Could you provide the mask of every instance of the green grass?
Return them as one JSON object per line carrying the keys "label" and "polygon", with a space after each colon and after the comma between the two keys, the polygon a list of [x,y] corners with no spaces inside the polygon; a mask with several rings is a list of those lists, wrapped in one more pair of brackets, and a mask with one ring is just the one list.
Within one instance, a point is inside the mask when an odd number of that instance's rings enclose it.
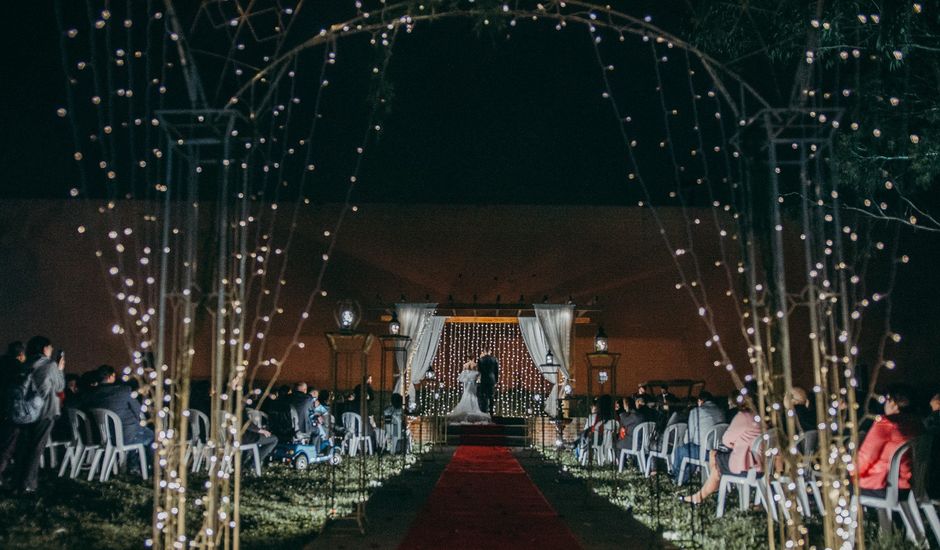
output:
{"label": "green grass", "polygon": [[[150,535],[152,486],[133,475],[116,476],[106,483],[60,479],[48,472],[44,472],[38,493],[30,496],[18,496],[7,491],[0,492],[0,549],[41,548],[45,550],[72,548],[111,550],[139,549]],[[268,465],[261,479],[250,475],[244,477],[241,504],[241,537],[243,548],[300,547],[312,540],[324,524],[333,505],[339,517],[349,512],[358,498],[356,460],[346,459],[336,470],[334,499],[330,498],[332,482],[329,465],[315,465],[303,473],[281,465]],[[398,457],[368,457],[368,474],[375,485],[402,472],[402,458]],[[189,505],[190,535],[197,527],[194,522],[201,520],[202,511],[193,504],[193,493]],[[191,487],[200,487],[205,479],[205,475],[192,479]],[[416,458],[410,455],[408,467],[415,463]]]}
{"label": "green grass", "polygon": [[[558,455],[560,468],[575,477],[589,480],[594,491],[622,509],[631,509],[635,518],[653,530],[661,530],[665,539],[682,548],[700,548],[704,550],[751,550],[768,547],[767,518],[765,511],[739,510],[735,491],[730,495],[722,518],[715,518],[716,499],[714,495],[701,506],[693,506],[679,501],[680,496],[691,494],[699,489],[698,477],[684,487],[677,487],[666,474],[647,478],[633,465],[620,473],[610,467],[588,469],[579,465],[569,450]],[[866,547],[870,550],[901,550],[915,547],[896,531],[883,532],[878,529],[876,521],[867,521],[866,526]],[[823,530],[817,519],[810,519],[807,523],[811,543],[818,543]],[[557,455],[551,450],[544,453],[546,459],[554,461]]]}

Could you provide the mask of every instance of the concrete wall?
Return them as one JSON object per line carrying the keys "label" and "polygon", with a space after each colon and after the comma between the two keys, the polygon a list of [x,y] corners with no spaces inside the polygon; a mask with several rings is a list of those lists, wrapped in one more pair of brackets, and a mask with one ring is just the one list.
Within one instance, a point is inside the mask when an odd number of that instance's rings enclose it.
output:
{"label": "concrete wall", "polygon": [[[578,326],[575,347],[576,379],[584,380],[584,355],[599,322],[611,337],[611,350],[623,353],[617,392],[630,393],[639,381],[652,378],[704,378],[715,393],[729,391],[732,383],[723,368],[711,365],[718,355],[703,345],[708,336],[685,290],[676,290],[677,270],[647,209],[612,207],[398,205],[365,205],[345,223],[324,281],[328,298],[318,298],[300,338],[306,346],[292,354],[281,374],[283,381],[303,379],[319,387],[329,385],[329,355],[323,333],[333,328],[332,309],[337,299],[348,296],[361,301],[368,315],[360,328],[381,333],[380,310],[369,308],[397,301],[402,294],[410,301],[471,301],[474,294],[480,303],[515,302],[523,294],[526,301],[564,302],[570,296],[580,305],[599,297],[601,312],[587,314],[592,324]],[[93,203],[53,201],[13,202],[0,202],[0,339],[26,339],[37,333],[46,334],[67,351],[68,371],[79,372],[105,362],[120,366],[128,362],[125,343],[109,331],[114,319],[101,262],[95,256],[96,240],[104,236]],[[312,289],[327,239],[321,233],[335,221],[336,206],[306,207],[295,231],[281,304],[284,309],[265,340],[271,356],[278,356],[289,342],[303,305]],[[720,255],[710,213],[691,211],[690,216],[700,216],[703,223],[690,226],[703,285],[719,322],[721,337],[739,365],[744,365],[743,350],[723,268],[713,266]],[[659,209],[673,247],[687,248],[685,219],[678,210]],[[920,330],[917,338],[905,344],[912,363],[936,350],[936,331]],[[120,205],[115,224],[133,224],[147,205]],[[204,331],[196,357],[195,376],[207,376],[209,353]],[[796,380],[809,384],[807,363],[798,358]],[[931,314],[922,321],[939,327],[935,306],[940,300],[933,291]],[[275,240],[285,238],[289,216],[283,213]],[[679,262],[696,278],[692,256],[686,253]],[[79,236],[75,229],[80,224],[98,228]],[[374,352],[369,369],[378,373],[378,351]],[[927,369],[925,381],[936,382],[936,369]],[[259,379],[266,379],[271,372],[259,371]]]}

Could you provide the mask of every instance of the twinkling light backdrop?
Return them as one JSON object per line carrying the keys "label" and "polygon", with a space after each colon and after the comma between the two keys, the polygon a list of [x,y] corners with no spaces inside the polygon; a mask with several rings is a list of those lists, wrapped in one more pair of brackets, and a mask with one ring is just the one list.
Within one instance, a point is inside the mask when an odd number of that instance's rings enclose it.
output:
{"label": "twinkling light backdrop", "polygon": [[533,362],[525,346],[518,324],[513,322],[446,322],[441,340],[428,377],[419,385],[418,401],[421,412],[427,415],[444,415],[454,408],[461,398],[463,389],[457,379],[465,362],[471,357],[477,357],[482,349],[490,347],[500,363],[499,377],[494,396],[494,413],[499,416],[516,417],[528,417],[543,414],[542,400],[551,388]]}

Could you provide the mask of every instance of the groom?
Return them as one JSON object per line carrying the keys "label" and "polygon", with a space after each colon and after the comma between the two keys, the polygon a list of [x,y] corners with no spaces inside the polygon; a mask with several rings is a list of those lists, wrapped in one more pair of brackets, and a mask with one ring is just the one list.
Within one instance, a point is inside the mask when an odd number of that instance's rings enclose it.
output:
{"label": "groom", "polygon": [[492,355],[491,351],[488,347],[482,349],[478,361],[477,368],[480,376],[480,380],[477,387],[477,394],[480,411],[486,413],[491,413],[494,388],[498,381],[499,373],[499,363],[496,357]]}

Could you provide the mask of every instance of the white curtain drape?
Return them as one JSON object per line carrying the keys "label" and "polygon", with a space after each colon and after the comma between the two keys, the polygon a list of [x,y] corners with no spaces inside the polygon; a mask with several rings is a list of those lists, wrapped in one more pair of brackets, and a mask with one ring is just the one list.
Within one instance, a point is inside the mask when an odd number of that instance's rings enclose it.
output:
{"label": "white curtain drape", "polygon": [[396,304],[396,311],[401,327],[401,334],[411,337],[404,357],[395,357],[398,368],[398,379],[394,392],[403,394],[401,373],[405,371],[406,367],[410,366],[411,375],[407,390],[412,403],[416,396],[415,384],[424,378],[435,356],[446,318],[434,315],[437,304]]}
{"label": "white curtain drape", "polygon": [[543,366],[547,354],[550,348],[538,319],[534,317],[519,317],[518,322],[522,337],[531,358],[546,380],[553,385],[548,396],[545,396],[544,409],[549,416],[555,416],[557,412],[558,377],[556,372],[548,372]]}
{"label": "white curtain drape", "polygon": [[[568,304],[534,304],[535,314],[548,347],[552,350],[556,361],[560,365],[559,372],[565,379],[569,378],[571,359],[570,355],[571,345],[571,332],[574,320],[574,305]],[[553,411],[557,403],[558,387],[556,383],[547,399],[545,410],[551,414],[549,406]],[[541,354],[542,359],[536,362],[537,365],[544,362],[545,353]]]}

